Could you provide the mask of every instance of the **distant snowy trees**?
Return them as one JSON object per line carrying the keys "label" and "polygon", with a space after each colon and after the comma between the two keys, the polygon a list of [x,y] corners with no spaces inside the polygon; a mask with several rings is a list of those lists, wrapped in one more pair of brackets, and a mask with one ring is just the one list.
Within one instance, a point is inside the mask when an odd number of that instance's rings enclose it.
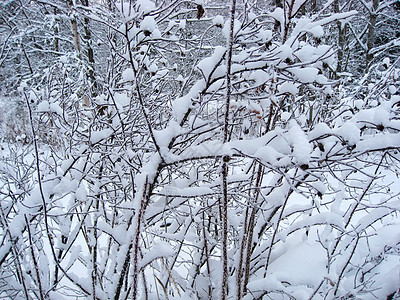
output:
{"label": "distant snowy trees", "polygon": [[[41,1],[10,1],[1,3],[1,42],[0,65],[4,78],[2,90],[25,106],[25,141],[11,137],[3,142],[0,154],[0,296],[12,299],[66,299],[79,297],[94,299],[383,299],[399,294],[399,193],[398,182],[400,135],[400,70],[395,25],[400,17],[397,2],[371,1],[231,1],[229,8],[224,1]],[[391,24],[391,32],[379,26],[382,19]],[[352,21],[364,17],[366,26]],[[2,132],[9,130],[6,122]]]}

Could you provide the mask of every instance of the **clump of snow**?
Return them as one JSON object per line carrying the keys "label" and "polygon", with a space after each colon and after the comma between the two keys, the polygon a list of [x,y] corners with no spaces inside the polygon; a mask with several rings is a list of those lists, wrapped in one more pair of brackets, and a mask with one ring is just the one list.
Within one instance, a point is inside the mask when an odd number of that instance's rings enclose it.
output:
{"label": "clump of snow", "polygon": [[261,39],[264,42],[270,41],[273,37],[273,35],[272,30],[268,30],[260,29],[258,33],[257,32],[257,37]]}
{"label": "clump of snow", "polygon": [[314,47],[310,45],[305,45],[295,52],[295,55],[299,58],[301,62],[311,62],[314,58],[315,51],[315,47]]}
{"label": "clump of snow", "polygon": [[305,2],[307,2],[307,0],[295,0],[291,1],[293,2],[292,12],[292,16],[299,10],[302,5],[304,5]]}
{"label": "clump of snow", "polygon": [[178,25],[179,29],[185,29],[186,25],[186,20],[180,20]]}
{"label": "clump of snow", "polygon": [[377,108],[375,109],[374,118],[374,123],[379,125],[388,126],[390,123],[390,113],[386,110],[382,108]]}
{"label": "clump of snow", "polygon": [[355,101],[354,102],[354,107],[360,110],[361,109],[362,109],[364,105],[364,101],[362,100],[357,100]]}
{"label": "clump of snow", "polygon": [[154,39],[158,39],[161,38],[162,35],[159,29],[155,29],[152,34],[152,38]]}
{"label": "clump of snow", "polygon": [[394,134],[387,133],[383,134],[377,134],[371,138],[365,139],[359,142],[356,146],[356,150],[361,151],[365,151],[379,149],[383,149],[389,147],[400,147],[400,134],[396,133]]}
{"label": "clump of snow", "polygon": [[36,110],[38,112],[46,112],[50,111],[50,104],[49,102],[45,100],[45,101],[40,102],[37,107]]}
{"label": "clump of snow", "polygon": [[328,84],[329,82],[328,78],[324,75],[322,74],[318,74],[316,77],[315,81],[320,84]]}
{"label": "clump of snow", "polygon": [[176,81],[183,83],[185,80],[181,74],[177,76],[179,77],[176,78]]}
{"label": "clump of snow", "polygon": [[140,54],[144,54],[148,52],[149,48],[149,46],[147,45],[143,45],[142,47],[141,45],[139,52]]}
{"label": "clump of snow", "polygon": [[53,112],[61,116],[63,115],[63,111],[62,109],[57,102],[53,102],[52,104],[51,102],[49,107],[51,112]]}
{"label": "clump of snow", "polygon": [[248,21],[251,22],[256,19],[257,15],[255,13],[251,12],[248,14]]}
{"label": "clump of snow", "polygon": [[117,109],[121,109],[126,106],[129,105],[130,101],[130,99],[127,93],[116,93],[114,94],[114,98],[117,108]]}
{"label": "clump of snow", "polygon": [[157,142],[160,147],[166,147],[171,140],[173,138],[180,134],[182,131],[182,129],[177,122],[173,121],[171,121],[168,126],[168,127],[162,130],[154,130],[154,134]]}
{"label": "clump of snow", "polygon": [[314,82],[317,78],[319,71],[317,68],[309,67],[299,68],[301,67],[293,67],[295,68],[290,68],[290,71],[300,82],[305,83],[310,83]]}
{"label": "clump of snow", "polygon": [[53,191],[56,193],[60,194],[69,193],[74,191],[78,188],[79,184],[80,183],[76,180],[72,180],[72,179],[65,176],[66,177],[62,177],[62,178],[58,184],[54,187]]}
{"label": "clump of snow", "polygon": [[224,20],[222,16],[220,15],[218,15],[214,17],[212,23],[213,21],[213,25],[221,27],[224,25]]}
{"label": "clump of snow", "polygon": [[[151,74],[155,76],[154,78],[157,79],[165,77],[167,75],[169,71],[167,69],[163,69],[163,70],[158,71],[154,73]],[[154,68],[153,69],[154,71]]]}
{"label": "clump of snow", "polygon": [[322,38],[324,34],[324,31],[322,26],[318,25],[316,26],[315,26],[308,30],[308,31],[316,37],[318,38]]}
{"label": "clump of snow", "polygon": [[244,119],[242,123],[242,125],[241,125],[243,130],[249,130],[251,126],[251,123],[249,119]]}
{"label": "clump of snow", "polygon": [[38,91],[31,90],[29,93],[29,99],[31,102],[32,103],[37,102],[35,101],[39,100],[38,96],[37,95]]}
{"label": "clump of snow", "polygon": [[329,135],[333,132],[332,131],[328,126],[326,123],[320,123],[316,124],[313,130],[308,133],[308,136],[310,139],[311,140],[322,137],[325,135]]}
{"label": "clump of snow", "polygon": [[266,72],[262,70],[257,70],[252,73],[251,74],[249,79],[254,80],[257,85],[260,85],[266,82],[270,77],[270,75]]}
{"label": "clump of snow", "polygon": [[278,47],[276,51],[277,51],[277,56],[282,60],[288,59],[292,59],[293,57],[293,50],[291,46],[287,44],[284,44],[279,47]]}
{"label": "clump of snow", "polygon": [[154,63],[152,64],[148,67],[148,71],[151,73],[156,73],[158,69],[158,66]]}
{"label": "clump of snow", "polygon": [[209,77],[211,73],[214,69],[216,65],[220,62],[225,53],[226,49],[226,48],[221,46],[217,46],[214,51],[214,52],[211,57],[208,57],[200,61],[197,66],[200,70],[206,79],[209,78]]}
{"label": "clump of snow", "polygon": [[283,24],[284,18],[284,12],[282,8],[278,7],[273,11],[274,12],[269,13],[269,16],[280,22],[282,23],[280,24]]}
{"label": "clump of snow", "polygon": [[311,184],[312,187],[318,191],[321,195],[325,194],[326,190],[326,186],[325,185],[322,181],[318,180],[312,183]]}
{"label": "clump of snow", "polygon": [[285,81],[283,84],[278,86],[278,89],[279,93],[289,93],[293,95],[295,95],[299,92],[298,85],[298,84],[289,81]]}
{"label": "clump of snow", "polygon": [[27,82],[26,81],[22,81],[18,88],[16,89],[20,92],[23,92],[28,86]]}
{"label": "clump of snow", "polygon": [[293,148],[293,155],[296,160],[298,164],[308,164],[310,159],[310,155],[312,151],[312,147],[308,140],[307,136],[294,119],[290,124],[289,135],[289,141]]}
{"label": "clump of snow", "polygon": [[383,66],[384,64],[387,68],[390,64],[390,58],[387,57],[383,59]]}
{"label": "clump of snow", "polygon": [[133,81],[135,79],[134,72],[132,68],[127,68],[129,69],[125,69],[122,73],[121,78],[122,76],[121,81],[124,82]]}
{"label": "clump of snow", "polygon": [[281,120],[285,122],[289,120],[291,116],[291,113],[287,112],[282,112],[281,115]]}
{"label": "clump of snow", "polygon": [[254,156],[259,158],[263,161],[268,163],[272,165],[276,165],[275,164],[278,160],[282,158],[283,155],[275,150],[273,147],[267,145],[263,147],[258,149],[254,155]]}
{"label": "clump of snow", "polygon": [[319,244],[313,243],[296,242],[289,240],[288,243],[286,253],[273,261],[269,268],[269,274],[280,273],[289,283],[296,285],[302,284],[307,285],[315,285],[319,284],[319,280],[323,278],[326,272],[325,268],[326,262],[326,255],[324,249]]}
{"label": "clump of snow", "polygon": [[[334,50],[330,46],[326,45],[319,45],[315,50],[315,58],[322,58],[322,61],[330,66],[335,66],[336,62],[335,57],[336,56],[332,55]],[[351,73],[347,73],[346,75],[352,75]]]}
{"label": "clump of snow", "polygon": [[68,61],[68,56],[66,55],[61,55],[59,59],[61,63],[66,64]]}
{"label": "clump of snow", "polygon": [[140,25],[140,29],[144,31],[147,31],[151,33],[157,28],[157,24],[154,18],[155,17],[147,16],[143,19],[143,20]]}
{"label": "clump of snow", "polygon": [[388,89],[389,89],[389,93],[393,95],[397,92],[397,89],[395,85],[390,85]]}
{"label": "clump of snow", "polygon": [[[230,35],[230,20],[227,20],[225,23],[225,24],[222,31],[227,40],[228,39]],[[241,27],[241,23],[240,21],[235,19],[234,22],[234,35],[236,35],[238,31],[239,31]]]}
{"label": "clump of snow", "polygon": [[172,106],[174,114],[175,117],[179,124],[187,111],[192,107],[192,101],[193,99],[197,99],[199,97],[199,93],[203,90],[205,86],[205,82],[202,80],[198,80],[192,87],[188,94],[173,101]]}
{"label": "clump of snow", "polygon": [[171,246],[166,242],[160,242],[148,252],[142,258],[140,263],[141,267],[145,266],[156,259],[160,258],[165,257],[171,256],[175,254],[175,252]]}
{"label": "clump of snow", "polygon": [[91,133],[90,142],[93,144],[98,143],[98,142],[111,136],[113,132],[113,130],[109,128],[107,129],[106,129],[98,131],[92,131]]}
{"label": "clump of snow", "polygon": [[373,83],[369,83],[368,85],[368,89],[369,91],[373,90],[373,89],[375,86],[375,84]]}
{"label": "clump of snow", "polygon": [[51,103],[50,102],[45,100],[45,101],[40,102],[36,109],[37,112],[52,112],[57,114],[61,116],[63,115],[63,111],[61,107],[55,102]]}
{"label": "clump of snow", "polygon": [[128,2],[119,1],[115,3],[115,5],[121,14],[123,19],[124,23],[127,23],[131,21],[134,17],[134,11],[133,7],[131,7],[129,2]]}
{"label": "clump of snow", "polygon": [[147,14],[154,10],[156,7],[154,2],[150,0],[136,0],[136,6],[141,14]]}
{"label": "clump of snow", "polygon": [[346,141],[351,145],[355,145],[360,139],[360,130],[353,122],[349,121],[346,121],[340,128],[336,130],[337,135],[338,134]]}

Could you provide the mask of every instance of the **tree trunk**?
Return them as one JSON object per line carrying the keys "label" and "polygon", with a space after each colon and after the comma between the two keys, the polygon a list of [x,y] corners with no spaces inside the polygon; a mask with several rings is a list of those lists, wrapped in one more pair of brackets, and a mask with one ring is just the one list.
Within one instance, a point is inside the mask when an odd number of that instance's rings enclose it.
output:
{"label": "tree trunk", "polygon": [[370,13],[370,18],[368,27],[367,42],[366,64],[366,72],[367,72],[371,64],[373,57],[372,49],[374,48],[375,36],[375,29],[377,18],[377,11],[379,4],[380,0],[373,0],[372,7]]}
{"label": "tree trunk", "polygon": [[[222,231],[222,251],[223,273],[221,292],[221,300],[227,299],[228,295],[228,199],[227,188],[228,165],[230,158],[229,156],[224,156],[222,160],[222,187],[223,193],[220,206]],[[228,40],[228,48],[226,62],[227,67],[226,82],[226,100],[225,104],[224,127],[224,143],[228,142],[228,132],[229,110],[231,97],[232,83],[231,84],[232,76],[231,72],[234,38],[234,27],[236,4],[236,0],[231,0],[230,19],[230,34]]]}
{"label": "tree trunk", "polygon": [[[337,74],[344,71],[343,61],[344,59],[344,50],[346,41],[346,37],[347,25],[339,21],[336,22],[337,25],[338,31],[338,46],[337,59],[337,63],[335,75],[335,78],[338,79],[339,75]],[[339,1],[335,0],[333,4],[335,14],[336,13],[340,13],[341,11],[339,5]]]}

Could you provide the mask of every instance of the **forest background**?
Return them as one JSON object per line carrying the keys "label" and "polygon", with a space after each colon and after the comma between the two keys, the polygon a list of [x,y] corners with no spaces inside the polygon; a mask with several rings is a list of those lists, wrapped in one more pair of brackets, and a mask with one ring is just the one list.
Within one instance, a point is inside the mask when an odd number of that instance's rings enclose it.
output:
{"label": "forest background", "polygon": [[398,299],[400,291],[399,153],[400,141],[400,1],[366,0],[233,0],[229,1],[207,0],[2,0],[0,7],[0,298],[8,299]]}

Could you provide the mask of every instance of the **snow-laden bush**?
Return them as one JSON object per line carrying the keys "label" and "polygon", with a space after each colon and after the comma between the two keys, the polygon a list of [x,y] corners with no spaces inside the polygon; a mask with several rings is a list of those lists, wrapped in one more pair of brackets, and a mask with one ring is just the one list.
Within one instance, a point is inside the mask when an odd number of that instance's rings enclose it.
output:
{"label": "snow-laden bush", "polygon": [[[193,3],[176,1],[160,6],[149,0],[131,2],[111,1],[108,8],[83,1],[81,5],[71,2],[69,7],[58,6],[70,14],[71,38],[77,47],[77,53],[59,57],[42,75],[42,80],[26,81],[38,96],[35,105],[28,105],[34,149],[24,164],[29,180],[27,187],[14,190],[20,180],[7,168],[2,171],[1,209],[2,241],[0,251],[1,297],[19,298],[172,299],[382,299],[398,292],[399,252],[399,191],[397,186],[400,134],[399,112],[400,98],[388,80],[397,73],[396,64],[379,78],[364,95],[352,83],[336,80],[337,54],[335,47],[324,43],[325,33],[331,24],[350,22],[356,11],[336,13],[328,5],[320,11],[303,11],[305,1],[283,1],[283,7],[269,5],[260,13],[250,2],[238,3],[233,0],[229,9],[197,1]],[[54,148],[40,136],[45,131],[54,132],[59,142]],[[20,92],[30,102],[29,88]],[[101,41],[93,44],[94,35]]]}

